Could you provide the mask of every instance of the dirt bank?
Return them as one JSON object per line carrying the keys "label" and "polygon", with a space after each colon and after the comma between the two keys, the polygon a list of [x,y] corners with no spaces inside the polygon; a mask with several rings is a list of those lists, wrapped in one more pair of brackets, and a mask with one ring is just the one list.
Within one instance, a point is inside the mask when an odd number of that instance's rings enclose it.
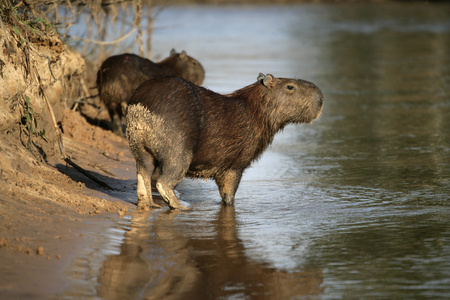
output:
{"label": "dirt bank", "polygon": [[[58,38],[50,33],[41,31],[42,23],[32,30],[16,20],[3,19],[0,37],[0,152],[0,299],[39,299],[46,298],[64,287],[63,271],[76,251],[83,245],[84,235],[95,223],[99,216],[110,214],[122,216],[135,207],[134,186],[135,167],[126,140],[96,126],[89,124],[79,112],[69,110],[76,100],[84,98],[86,71],[85,62],[81,56],[67,48]],[[105,189],[69,165],[62,159],[55,122],[62,135],[64,155],[113,189]],[[105,114],[99,113],[94,110],[96,118]],[[55,123],[52,118],[50,111],[54,113]]]}
{"label": "dirt bank", "polygon": [[10,134],[3,135],[0,144],[0,213],[0,298],[11,299],[24,297],[39,298],[51,291],[56,291],[63,287],[62,272],[69,263],[71,258],[84,243],[83,235],[95,222],[95,215],[116,214],[121,216],[134,208],[134,177],[135,169],[134,162],[127,147],[126,141],[117,137],[110,132],[91,125],[77,112],[66,111],[61,123],[64,130],[63,139],[66,152],[77,165],[81,166],[94,176],[114,189],[106,190],[67,164],[56,155],[47,158],[47,161],[39,161],[21,144]]}

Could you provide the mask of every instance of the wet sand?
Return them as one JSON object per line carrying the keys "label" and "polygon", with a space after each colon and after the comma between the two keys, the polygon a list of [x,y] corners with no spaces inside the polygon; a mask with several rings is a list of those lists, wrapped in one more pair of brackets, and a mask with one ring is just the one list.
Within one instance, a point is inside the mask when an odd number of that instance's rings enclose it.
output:
{"label": "wet sand", "polygon": [[[114,191],[105,190],[79,172],[68,166],[56,155],[49,158],[48,163],[28,163],[23,160],[9,164],[16,169],[7,170],[8,165],[3,164],[1,175],[6,183],[0,187],[0,207],[2,214],[0,221],[0,299],[39,299],[48,298],[62,291],[66,286],[64,272],[77,252],[84,246],[86,233],[98,226],[106,215],[115,214],[121,216],[134,209],[133,184],[127,185],[127,180],[134,180],[134,161],[128,151],[126,140],[118,138],[111,133],[89,124],[76,112],[67,112],[69,118],[65,119],[64,147],[67,153],[74,162],[88,171],[97,178],[114,187]],[[4,162],[7,151],[2,151],[1,155]]]}

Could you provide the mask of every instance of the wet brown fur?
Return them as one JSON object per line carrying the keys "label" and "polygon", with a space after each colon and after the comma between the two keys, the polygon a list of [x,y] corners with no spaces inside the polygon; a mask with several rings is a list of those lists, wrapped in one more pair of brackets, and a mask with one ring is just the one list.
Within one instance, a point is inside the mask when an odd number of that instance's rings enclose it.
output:
{"label": "wet brown fur", "polygon": [[[172,190],[184,176],[198,178],[214,178],[218,186],[224,204],[233,204],[235,194],[243,172],[253,160],[257,159],[272,141],[276,133],[290,123],[309,123],[320,115],[323,102],[322,92],[313,84],[306,81],[282,78],[275,78],[271,75],[261,76],[257,82],[227,95],[221,95],[179,78],[171,77],[158,77],[146,82],[138,88],[130,100],[127,118],[127,131],[131,151],[136,159],[139,174],[142,170],[160,175],[157,181],[161,183],[160,188],[164,190]],[[168,196],[166,202],[173,208],[180,208],[178,199]]]}
{"label": "wet brown fur", "polygon": [[138,55],[126,53],[109,57],[102,64],[97,73],[97,84],[101,101],[106,105],[111,118],[113,130],[116,134],[122,135],[122,122],[123,112],[127,104],[129,99],[140,84],[156,75],[171,75],[183,78],[199,85],[203,84],[204,76],[204,70],[201,64],[197,60],[187,55],[183,50],[180,54],[172,50],[170,56],[160,62],[155,63],[150,60],[138,56]]}

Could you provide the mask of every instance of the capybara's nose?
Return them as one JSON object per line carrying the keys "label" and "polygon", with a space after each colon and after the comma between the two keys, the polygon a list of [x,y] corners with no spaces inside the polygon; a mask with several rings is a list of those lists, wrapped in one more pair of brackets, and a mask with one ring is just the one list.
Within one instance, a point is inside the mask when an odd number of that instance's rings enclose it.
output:
{"label": "capybara's nose", "polygon": [[324,98],[325,97],[321,96],[318,102],[319,106],[321,106],[322,108],[323,104]]}

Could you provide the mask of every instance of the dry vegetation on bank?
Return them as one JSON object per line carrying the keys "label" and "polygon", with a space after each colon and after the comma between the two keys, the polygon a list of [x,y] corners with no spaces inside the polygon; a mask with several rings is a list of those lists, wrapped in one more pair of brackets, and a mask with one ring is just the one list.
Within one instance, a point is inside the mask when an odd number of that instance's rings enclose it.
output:
{"label": "dry vegetation on bank", "polygon": [[[81,106],[76,103],[86,102],[90,94],[86,63],[82,56],[68,47],[62,40],[60,31],[55,29],[56,24],[46,10],[35,1],[15,1],[1,0],[0,5],[0,42],[2,50],[0,54],[0,243],[0,264],[7,269],[11,253],[22,253],[50,258],[62,255],[50,252],[51,245],[56,243],[53,236],[59,236],[58,232],[70,231],[81,219],[76,216],[116,213],[122,215],[128,210],[129,204],[122,201],[107,201],[108,195],[103,188],[75,169],[67,162],[74,162],[96,178],[102,178],[104,182],[118,179],[113,176],[108,177],[106,168],[98,169],[102,158],[109,160],[105,155],[114,158],[111,168],[120,162],[132,163],[126,159],[127,143],[110,132],[88,123],[74,108]],[[4,281],[10,283],[5,272],[0,272],[0,287]],[[101,117],[101,109],[96,106],[93,110],[96,116]]]}

